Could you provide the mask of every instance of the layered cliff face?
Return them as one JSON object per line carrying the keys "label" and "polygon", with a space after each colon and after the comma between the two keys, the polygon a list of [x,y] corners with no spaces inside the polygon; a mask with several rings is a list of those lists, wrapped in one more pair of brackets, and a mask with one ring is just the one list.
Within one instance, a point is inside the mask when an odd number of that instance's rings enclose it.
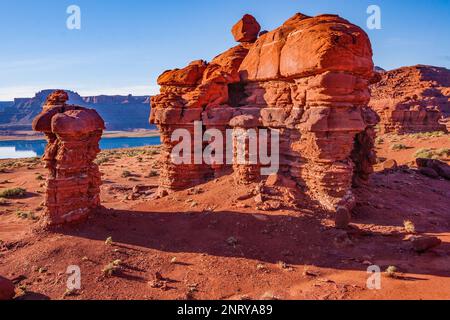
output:
{"label": "layered cliff face", "polygon": [[106,129],[110,131],[115,130],[120,130],[124,131],[138,129],[149,129],[151,128],[148,123],[149,112],[148,108],[149,102],[149,96],[134,96],[130,95],[126,96],[108,96],[103,95],[99,96],[82,97],[84,102],[82,105],[96,110],[105,121]]}
{"label": "layered cliff face", "polygon": [[15,102],[10,102],[4,101],[6,102],[0,102],[0,112],[4,111],[7,108],[11,107],[14,103]]}
{"label": "layered cliff face", "polygon": [[[108,130],[120,130],[149,129],[150,127],[147,120],[149,115],[148,105],[149,103],[149,97],[145,96],[97,96],[81,97],[78,93],[70,91],[66,91],[69,98],[68,103],[95,109],[102,117],[105,121]],[[39,92],[32,98],[25,98],[15,99],[14,103],[5,104],[5,106],[0,112],[0,127],[23,129],[29,129],[33,120],[41,111],[47,97],[56,90],[44,90]]]}
{"label": "layered cliff face", "polygon": [[101,176],[98,166],[93,162],[100,151],[99,144],[105,126],[102,119],[95,110],[73,105],[67,104],[69,97],[65,91],[56,91],[47,98],[42,111],[33,121],[33,130],[45,133],[48,142],[43,159],[49,172],[46,184],[46,197],[45,201],[46,213],[46,225],[59,225],[84,220],[95,210],[100,206],[100,194]]}
{"label": "layered cliff face", "polygon": [[157,81],[161,86],[161,94],[152,98],[151,122],[158,125],[161,131],[164,151],[161,186],[168,189],[181,189],[200,183],[225,171],[233,169],[237,181],[243,183],[264,179],[260,171],[261,164],[252,165],[240,164],[234,159],[233,165],[216,166],[203,164],[191,165],[176,165],[171,160],[171,153],[175,143],[170,138],[176,128],[186,128],[193,131],[193,121],[202,121],[205,129],[214,128],[222,132],[226,130],[254,129],[258,131],[265,129],[274,130],[280,134],[279,163],[279,173],[295,180],[298,187],[327,208],[347,215],[354,202],[351,190],[352,182],[362,182],[371,173],[375,155],[373,151],[374,128],[379,118],[367,107],[370,97],[368,86],[373,75],[372,51],[370,41],[362,29],[335,15],[324,15],[313,17],[297,14],[274,31],[262,34],[257,40],[260,25],[246,15],[233,29],[235,39],[243,42],[218,56],[212,62],[195,61],[185,68],[165,72]]}
{"label": "layered cliff face", "polygon": [[445,126],[440,123],[441,117],[450,117],[450,70],[443,68],[419,65],[418,66],[406,67],[386,72],[380,72],[381,80],[371,86],[372,96],[370,106],[380,115],[381,119],[380,129],[382,133],[387,133],[391,132],[400,133],[405,133],[428,132],[446,130]]}

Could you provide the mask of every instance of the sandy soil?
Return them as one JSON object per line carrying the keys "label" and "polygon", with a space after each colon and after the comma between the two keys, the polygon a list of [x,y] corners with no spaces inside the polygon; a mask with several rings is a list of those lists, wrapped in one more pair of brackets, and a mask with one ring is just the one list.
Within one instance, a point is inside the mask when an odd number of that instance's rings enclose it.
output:
{"label": "sandy soil", "polygon": [[[355,210],[352,227],[348,232],[333,228],[333,217],[308,198],[281,188],[266,189],[268,200],[281,205],[281,210],[262,211],[248,194],[256,186],[236,186],[232,177],[226,176],[198,187],[155,200],[152,195],[158,180],[158,148],[144,148],[111,152],[101,155],[104,178],[102,197],[105,208],[86,223],[49,232],[38,231],[38,220],[19,218],[17,212],[33,212],[38,219],[42,212],[43,190],[41,176],[45,171],[37,160],[1,161],[0,188],[22,187],[28,190],[26,197],[5,202],[0,206],[0,274],[15,280],[19,299],[314,299],[450,299],[450,182],[424,177],[409,169],[384,172],[379,165],[368,186],[357,189],[358,205]],[[392,151],[391,146],[399,137],[383,136],[384,142],[378,145],[380,159],[395,159],[401,164],[410,164],[418,148],[450,148],[450,135],[432,138],[401,137],[401,142],[412,149]],[[423,254],[414,253],[403,225],[404,220],[413,220],[418,234],[437,235],[443,242],[442,246]],[[377,264],[384,270],[391,265],[399,268],[395,278],[382,274],[382,290],[367,290],[367,266]],[[82,290],[66,297],[66,268],[71,265],[79,265],[82,272]],[[120,259],[121,271],[109,278],[102,271],[105,266]],[[135,185],[145,185],[147,191],[138,196],[132,192]],[[111,245],[104,243],[109,236],[114,241]]]}

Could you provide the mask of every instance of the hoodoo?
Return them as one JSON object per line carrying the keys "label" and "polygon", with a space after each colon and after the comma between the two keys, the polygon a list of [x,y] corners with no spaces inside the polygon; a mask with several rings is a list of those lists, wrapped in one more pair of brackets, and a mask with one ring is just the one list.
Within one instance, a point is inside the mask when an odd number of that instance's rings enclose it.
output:
{"label": "hoodoo", "polygon": [[367,180],[375,160],[374,145],[375,132],[374,128],[380,118],[367,106],[370,99],[369,84],[374,75],[371,44],[369,38],[363,30],[336,15],[323,15],[311,17],[298,13],[280,27],[257,38],[260,26],[253,17],[247,15],[233,27],[233,35],[240,44],[219,55],[210,62],[194,61],[185,68],[165,72],[157,79],[162,92],[152,99],[151,123],[158,125],[162,135],[163,151],[163,167],[161,175],[161,187],[167,190],[179,190],[202,183],[222,173],[233,171],[237,181],[244,183],[265,178],[256,174],[260,164],[246,166],[229,164],[214,166],[203,164],[186,164],[176,165],[172,162],[171,153],[176,142],[171,140],[172,133],[177,129],[182,128],[192,131],[196,122],[201,121],[206,129],[213,128],[223,131],[243,127],[247,128],[276,130],[280,136],[280,174],[296,181],[297,186],[328,209],[339,213],[340,221],[346,221],[355,201],[352,191],[352,183],[360,183]]}
{"label": "hoodoo", "polygon": [[45,201],[46,213],[46,224],[51,225],[57,225],[84,220],[91,213],[100,206],[100,193],[101,177],[98,166],[93,162],[100,151],[99,144],[105,125],[102,119],[95,110],[87,109],[83,107],[67,104],[68,96],[66,92],[59,90],[50,95],[43,107],[43,111],[34,119],[33,126],[34,131],[45,132],[48,142],[43,159],[48,170],[48,177],[46,183],[46,197]]}

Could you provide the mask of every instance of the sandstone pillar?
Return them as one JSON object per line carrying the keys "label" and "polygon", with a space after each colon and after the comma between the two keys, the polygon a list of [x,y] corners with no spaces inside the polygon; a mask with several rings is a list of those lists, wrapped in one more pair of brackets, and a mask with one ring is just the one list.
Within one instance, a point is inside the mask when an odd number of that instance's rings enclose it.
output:
{"label": "sandstone pillar", "polygon": [[258,119],[250,115],[242,115],[234,118],[230,121],[230,125],[233,129],[233,168],[236,182],[245,184],[247,183],[256,182],[261,179],[261,167],[259,163],[259,140]]}
{"label": "sandstone pillar", "polygon": [[67,104],[68,96],[64,91],[56,91],[48,97],[41,113],[36,118],[33,123],[33,130],[41,132],[45,132],[48,142],[43,159],[48,170],[48,177],[46,183],[46,193],[45,206],[46,224],[51,225],[60,225],[85,219],[100,206],[100,194],[101,176],[98,166],[93,162],[100,151],[99,144],[105,126],[103,121],[96,111],[82,107]]}

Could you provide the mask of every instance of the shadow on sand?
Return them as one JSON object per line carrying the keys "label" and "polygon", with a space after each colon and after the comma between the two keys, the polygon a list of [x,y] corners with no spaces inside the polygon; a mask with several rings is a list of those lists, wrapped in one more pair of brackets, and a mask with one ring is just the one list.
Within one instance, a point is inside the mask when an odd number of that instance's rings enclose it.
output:
{"label": "shadow on sand", "polygon": [[[319,217],[312,215],[308,216],[302,215],[297,217],[273,214],[255,215],[229,211],[209,213],[179,212],[164,213],[152,212],[139,212],[116,210],[104,210],[86,223],[75,228],[65,227],[57,231],[70,236],[102,241],[109,237],[113,237],[115,245],[121,248],[145,251],[149,249],[171,253],[194,253],[231,258],[242,258],[270,263],[284,262],[293,265],[308,265],[333,269],[365,271],[367,267],[361,262],[373,258],[374,263],[385,261],[394,261],[407,266],[407,272],[411,274],[432,274],[438,276],[450,276],[450,269],[427,266],[432,259],[439,259],[439,265],[449,263],[447,254],[450,250],[450,243],[444,243],[437,251],[433,251],[421,256],[413,252],[408,242],[403,241],[405,234],[399,232],[388,235],[353,227],[347,232],[324,226]],[[426,278],[413,277],[406,279],[412,281],[427,280]],[[382,268],[390,265],[381,263]]]}

